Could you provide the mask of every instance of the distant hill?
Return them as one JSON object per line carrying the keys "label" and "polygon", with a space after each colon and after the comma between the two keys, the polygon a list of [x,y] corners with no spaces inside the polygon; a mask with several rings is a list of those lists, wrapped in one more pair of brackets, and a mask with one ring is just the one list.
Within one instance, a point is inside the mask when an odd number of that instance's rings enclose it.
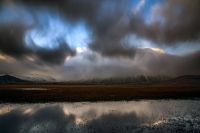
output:
{"label": "distant hill", "polygon": [[183,75],[185,76],[180,76],[167,81],[166,82],[166,83],[177,84],[200,84],[200,75]]}
{"label": "distant hill", "polygon": [[49,81],[45,80],[42,78],[28,77],[17,75],[18,76],[5,75],[4,76],[0,76],[0,84],[10,84],[14,83],[18,84],[25,83],[55,83],[60,84],[58,83],[75,84],[129,84],[146,83],[151,83],[165,81],[170,79],[169,77],[165,76],[145,76],[141,75],[137,76],[117,77],[101,78],[97,78],[81,80],[73,80],[69,81],[57,82],[52,78],[51,77]]}
{"label": "distant hill", "polygon": [[62,83],[73,84],[130,84],[145,83],[143,84],[148,83],[152,83],[166,81],[170,79],[170,77],[166,76],[146,76],[141,75],[137,76],[133,76],[121,77],[117,77],[101,78],[96,78],[84,80],[78,80],[66,81]]}
{"label": "distant hill", "polygon": [[55,83],[60,84],[58,83],[75,84],[136,84],[141,83],[139,84],[152,83],[171,84],[200,84],[200,75],[186,75],[171,79],[169,78],[171,77],[163,76],[142,76],[144,75],[137,76],[119,77],[101,78],[97,78],[85,80],[76,80],[60,82],[55,82],[57,81],[51,82],[45,80],[39,79],[37,80],[39,81],[35,81],[31,78],[23,79],[13,76],[7,75],[3,75],[5,76],[0,76],[0,84],[15,84],[34,83]]}
{"label": "distant hill", "polygon": [[0,76],[0,84],[15,84],[13,83],[19,84],[28,83],[32,83],[29,81],[20,79],[13,76],[7,75],[3,75],[5,76]]}
{"label": "distant hill", "polygon": [[27,75],[11,75],[13,76],[20,79],[32,82],[37,83],[55,83],[56,81],[53,77],[40,75],[36,74],[33,74],[29,75],[25,76]]}

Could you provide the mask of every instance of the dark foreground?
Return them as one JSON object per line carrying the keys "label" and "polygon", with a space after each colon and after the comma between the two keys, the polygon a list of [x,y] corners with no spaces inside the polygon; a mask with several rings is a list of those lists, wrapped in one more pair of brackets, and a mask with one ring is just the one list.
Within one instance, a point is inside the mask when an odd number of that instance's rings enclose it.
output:
{"label": "dark foreground", "polygon": [[[50,84],[18,85],[4,85],[0,85],[0,102],[9,102],[18,103],[25,102],[29,103],[46,102],[75,102],[88,101],[92,102],[99,101],[110,101],[133,100],[141,100],[156,99],[154,100],[161,99],[193,99],[200,98],[200,85],[196,84],[179,85],[173,84],[143,84],[131,85],[133,84],[125,85],[121,85],[123,84],[117,85],[66,85]],[[37,88],[35,90],[31,90],[30,88]],[[23,88],[29,88],[28,90]],[[36,90],[39,88],[41,90]]]}

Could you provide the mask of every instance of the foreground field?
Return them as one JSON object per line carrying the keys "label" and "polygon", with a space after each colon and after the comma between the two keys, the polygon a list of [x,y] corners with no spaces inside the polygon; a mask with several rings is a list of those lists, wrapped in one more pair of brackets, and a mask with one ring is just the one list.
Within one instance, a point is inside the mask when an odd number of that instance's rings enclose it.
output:
{"label": "foreground field", "polygon": [[[131,100],[154,99],[183,99],[196,98],[200,98],[200,85],[196,84],[197,85],[187,84],[189,85],[159,84],[138,84],[133,85],[131,84],[125,85],[119,84],[121,85],[68,85],[62,84],[64,85],[58,84],[37,84],[29,85],[31,84],[23,85],[16,85],[14,84],[10,85],[2,84],[0,87],[0,101],[3,102],[41,102],[73,102],[90,101],[94,102],[95,101],[110,101]],[[24,88],[29,88],[27,90]],[[36,89],[29,89],[34,88]]]}

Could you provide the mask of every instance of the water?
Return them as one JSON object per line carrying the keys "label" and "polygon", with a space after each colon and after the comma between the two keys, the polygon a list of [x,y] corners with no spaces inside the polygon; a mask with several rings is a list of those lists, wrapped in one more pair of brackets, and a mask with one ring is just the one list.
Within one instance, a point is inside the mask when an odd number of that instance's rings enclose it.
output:
{"label": "water", "polygon": [[44,90],[48,90],[49,89],[41,88],[0,88],[0,90],[42,90],[40,91]]}
{"label": "water", "polygon": [[200,132],[200,100],[159,100],[161,101],[153,100],[146,101],[132,101],[128,102],[124,101],[120,102],[105,102],[91,103],[87,102],[71,103],[57,103],[35,104],[14,104],[4,103],[0,104],[0,133],[80,133],[84,132],[89,133],[123,133],[127,132],[154,133],[158,133],[165,132],[163,133],[178,132],[192,132],[196,133]]}

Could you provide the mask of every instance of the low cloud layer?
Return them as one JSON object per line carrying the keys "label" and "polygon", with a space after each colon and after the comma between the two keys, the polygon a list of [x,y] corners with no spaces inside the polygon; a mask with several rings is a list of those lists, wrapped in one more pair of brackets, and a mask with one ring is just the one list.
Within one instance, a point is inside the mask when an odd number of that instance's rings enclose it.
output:
{"label": "low cloud layer", "polygon": [[163,75],[174,77],[182,75],[193,74],[200,74],[199,66],[200,68],[200,63],[198,60],[200,57],[200,51],[190,54],[183,56],[179,56],[160,53],[154,51],[150,49],[138,49],[134,59],[124,58],[116,58],[112,57],[112,58],[102,56],[96,52],[88,51],[83,52],[79,53],[75,56],[67,60],[64,65],[60,66],[55,65],[50,67],[47,65],[36,63],[32,61],[23,60],[19,61],[12,59],[8,61],[0,59],[1,66],[0,71],[3,74],[28,75],[28,73],[54,77],[56,79],[59,81],[76,80],[85,79],[100,78],[117,77],[121,77],[143,75],[148,76],[148,75],[152,76]]}
{"label": "low cloud layer", "polygon": [[[161,75],[167,75],[173,77],[190,74],[200,74],[200,69],[199,71],[200,63],[198,60],[200,57],[200,51],[190,54],[183,56],[178,56],[160,53],[154,51],[150,49],[144,49],[142,50],[137,50],[137,52],[134,59],[125,58],[106,58],[94,53],[90,53],[88,52],[82,53],[82,55],[79,54],[75,57],[69,60],[67,64],[66,69],[69,68],[70,71],[66,72],[66,76],[63,72],[63,79],[71,79],[75,80],[78,79],[93,78],[98,77],[102,78],[107,77],[115,77],[113,76],[122,77],[138,75],[154,75],[152,76]],[[83,62],[79,62],[79,60],[84,60]],[[92,57],[92,60],[89,58]]]}

